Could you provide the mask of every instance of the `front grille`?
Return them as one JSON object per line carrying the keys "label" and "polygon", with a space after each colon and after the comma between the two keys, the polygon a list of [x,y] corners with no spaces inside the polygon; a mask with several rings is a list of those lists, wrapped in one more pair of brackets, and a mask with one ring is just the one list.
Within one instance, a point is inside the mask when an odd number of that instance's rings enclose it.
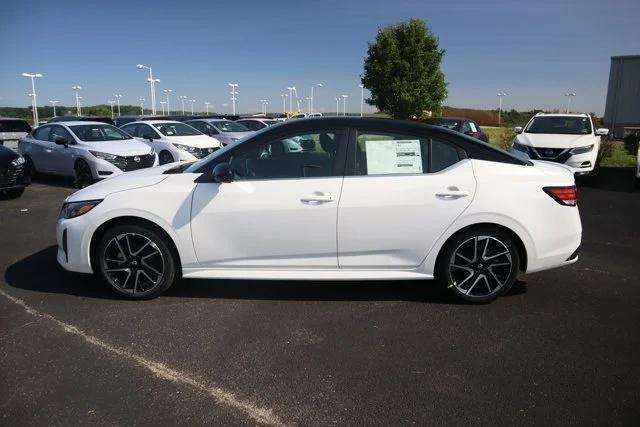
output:
{"label": "front grille", "polygon": [[537,147],[529,150],[529,157],[533,160],[545,160],[560,163],[565,163],[571,156],[570,149],[554,148]]}
{"label": "front grille", "polygon": [[155,159],[155,154],[147,154],[149,155],[129,156],[117,156],[116,159],[110,161],[112,164],[121,170],[126,172],[145,168],[153,166]]}
{"label": "front grille", "polygon": [[199,159],[205,157],[210,154],[217,150],[217,148],[194,148],[192,152],[190,153],[192,154]]}
{"label": "front grille", "polygon": [[23,175],[24,165],[15,166],[10,164],[6,169],[0,171],[0,187],[10,187],[15,186]]}

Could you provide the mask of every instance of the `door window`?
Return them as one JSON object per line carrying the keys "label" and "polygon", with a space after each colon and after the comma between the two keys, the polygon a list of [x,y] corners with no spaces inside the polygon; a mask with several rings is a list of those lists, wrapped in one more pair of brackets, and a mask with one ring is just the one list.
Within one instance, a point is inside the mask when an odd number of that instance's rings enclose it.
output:
{"label": "door window", "polygon": [[43,141],[48,141],[49,139],[49,134],[51,130],[51,126],[46,126],[44,127],[40,127],[36,129],[33,133],[33,139]]}
{"label": "door window", "polygon": [[460,132],[466,134],[472,132],[471,126],[470,126],[469,122],[463,122],[461,125],[461,127]]}
{"label": "door window", "polygon": [[50,132],[48,136],[48,140],[55,143],[56,139],[61,138],[66,140],[70,144],[74,143],[74,139],[72,138],[70,134],[64,127],[58,125],[56,126],[52,126]]}
{"label": "door window", "polygon": [[158,139],[160,138],[157,133],[151,126],[144,124],[139,124],[136,130],[136,136],[143,138],[145,138],[149,136],[153,138],[154,139]]}
{"label": "door window", "polygon": [[132,125],[127,125],[122,127],[121,129],[125,132],[132,136],[136,137],[140,135],[137,134],[137,131],[138,125],[134,124]]}
{"label": "door window", "polygon": [[[342,175],[342,170],[339,170],[338,149],[341,143],[342,132],[333,130],[309,132],[291,135],[277,140],[252,144],[245,148],[244,144],[238,147],[228,155],[228,162],[237,180],[259,180],[282,179],[313,177],[327,177],[337,175]],[[302,146],[313,148],[306,151]]]}

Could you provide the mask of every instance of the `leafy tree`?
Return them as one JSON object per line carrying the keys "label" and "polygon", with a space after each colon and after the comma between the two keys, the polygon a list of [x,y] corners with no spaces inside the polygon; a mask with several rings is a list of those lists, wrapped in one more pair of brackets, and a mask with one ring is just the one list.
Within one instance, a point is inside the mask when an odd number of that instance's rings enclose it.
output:
{"label": "leafy tree", "polygon": [[428,28],[423,20],[415,18],[408,21],[380,29],[374,43],[369,43],[368,54],[364,64],[364,73],[361,79],[362,83],[371,93],[371,98],[367,100],[368,104],[376,106],[379,110],[388,112],[395,118],[408,119],[414,117],[421,117],[426,111],[439,112],[447,95],[447,84],[440,67],[445,50],[439,48],[438,39]]}

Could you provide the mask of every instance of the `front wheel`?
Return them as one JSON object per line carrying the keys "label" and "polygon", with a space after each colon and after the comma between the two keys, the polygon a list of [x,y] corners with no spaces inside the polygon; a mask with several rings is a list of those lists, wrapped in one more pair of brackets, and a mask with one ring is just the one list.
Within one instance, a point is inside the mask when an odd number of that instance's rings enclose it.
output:
{"label": "front wheel", "polygon": [[162,165],[175,162],[174,161],[174,159],[171,153],[167,151],[162,151],[159,155],[159,164]]}
{"label": "front wheel", "polygon": [[75,175],[75,181],[74,183],[77,188],[84,188],[90,185],[94,182],[93,176],[90,168],[88,164],[83,160],[78,160],[76,164],[74,169]]}
{"label": "front wheel", "polygon": [[117,293],[131,299],[147,299],[157,297],[171,286],[178,275],[176,259],[169,244],[163,236],[151,227],[136,224],[116,226],[106,231],[100,239],[96,253],[95,266],[106,283]]}
{"label": "front wheel", "polygon": [[506,293],[513,285],[516,279],[520,261],[516,245],[511,236],[507,233],[499,229],[490,227],[483,227],[464,231],[455,236],[446,244],[443,252],[439,258],[436,275],[438,279],[458,298],[471,302],[489,302]]}

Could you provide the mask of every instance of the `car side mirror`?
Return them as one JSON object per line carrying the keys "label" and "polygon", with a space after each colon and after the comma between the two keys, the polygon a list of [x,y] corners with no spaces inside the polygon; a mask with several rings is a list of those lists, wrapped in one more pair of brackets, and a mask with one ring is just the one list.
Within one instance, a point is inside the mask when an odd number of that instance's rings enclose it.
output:
{"label": "car side mirror", "polygon": [[54,143],[58,145],[62,145],[66,148],[68,147],[69,143],[68,139],[64,137],[60,136],[56,136],[54,139]]}
{"label": "car side mirror", "polygon": [[523,128],[520,126],[518,126],[514,128],[515,133],[520,134],[523,132]]}
{"label": "car side mirror", "polygon": [[216,165],[213,170],[212,175],[215,182],[220,183],[229,183],[233,181],[233,173],[230,168],[228,163],[224,162]]}
{"label": "car side mirror", "polygon": [[609,129],[605,128],[598,128],[596,131],[596,135],[603,136],[607,136],[609,132]]}
{"label": "car side mirror", "polygon": [[143,138],[151,142],[155,139],[153,134],[149,133],[143,135]]}

